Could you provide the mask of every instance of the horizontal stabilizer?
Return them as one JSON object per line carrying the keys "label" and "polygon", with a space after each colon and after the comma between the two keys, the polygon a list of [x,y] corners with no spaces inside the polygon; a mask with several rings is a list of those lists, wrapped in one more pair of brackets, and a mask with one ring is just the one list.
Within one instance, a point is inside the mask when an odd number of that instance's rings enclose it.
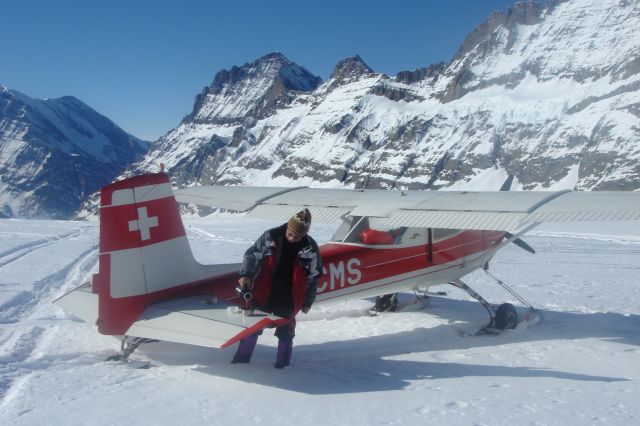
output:
{"label": "horizontal stabilizer", "polygon": [[92,291],[92,287],[90,283],[86,283],[81,286],[76,288],[57,299],[53,303],[59,306],[69,313],[90,324],[95,324],[98,318],[98,294]]}
{"label": "horizontal stabilizer", "polygon": [[285,324],[288,320],[256,310],[250,315],[244,315],[240,309],[233,305],[224,302],[210,303],[205,296],[193,296],[159,303],[149,306],[135,323],[126,331],[126,335],[208,347],[226,347],[247,336],[263,329]]}

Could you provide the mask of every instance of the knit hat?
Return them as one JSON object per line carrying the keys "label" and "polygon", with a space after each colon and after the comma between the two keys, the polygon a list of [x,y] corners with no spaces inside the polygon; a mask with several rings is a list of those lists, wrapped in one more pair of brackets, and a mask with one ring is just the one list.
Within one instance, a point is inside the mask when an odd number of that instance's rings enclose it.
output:
{"label": "knit hat", "polygon": [[297,234],[304,236],[308,233],[311,223],[311,212],[306,208],[299,212],[289,219],[287,226],[289,229]]}

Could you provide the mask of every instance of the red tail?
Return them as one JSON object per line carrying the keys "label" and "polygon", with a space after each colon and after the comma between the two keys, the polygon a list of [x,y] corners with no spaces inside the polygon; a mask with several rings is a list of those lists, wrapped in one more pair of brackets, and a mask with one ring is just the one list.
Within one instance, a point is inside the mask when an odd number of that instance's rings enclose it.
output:
{"label": "red tail", "polygon": [[93,276],[93,291],[99,294],[99,331],[104,334],[124,334],[132,323],[137,320],[148,304],[176,295],[181,287],[193,284],[212,276],[212,269],[196,262],[192,254],[167,174],[149,174],[134,177],[105,186],[101,191],[99,272]]}

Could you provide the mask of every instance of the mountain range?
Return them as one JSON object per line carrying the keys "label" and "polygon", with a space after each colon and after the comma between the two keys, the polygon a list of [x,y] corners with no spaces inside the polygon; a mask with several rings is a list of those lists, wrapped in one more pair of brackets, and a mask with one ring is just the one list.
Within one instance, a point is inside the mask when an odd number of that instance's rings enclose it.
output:
{"label": "mountain range", "polygon": [[640,188],[640,31],[640,6],[637,1],[603,0],[574,0],[516,4],[505,12],[496,12],[470,34],[450,62],[402,72],[393,77],[374,72],[358,55],[339,62],[326,82],[276,52],[264,56],[254,62],[217,73],[212,83],[197,96],[193,109],[178,126],[157,141],[143,160],[129,168],[129,174],[156,169],[159,162],[166,163],[176,185],[218,184],[427,189],[497,189],[500,182],[513,175],[515,189],[536,190],[572,189],[583,190],[634,190]]}
{"label": "mountain range", "polygon": [[[267,54],[253,62],[217,72],[211,83],[196,96],[193,108],[177,126],[145,149],[143,142],[123,133],[104,164],[119,169],[112,177],[158,170],[162,162],[176,186],[215,184],[419,189],[432,190],[495,190],[509,176],[513,176],[513,190],[636,190],[640,188],[640,15],[640,2],[633,0],[553,0],[543,4],[522,1],[505,11],[495,12],[467,36],[452,60],[389,76],[372,70],[359,55],[339,61],[326,82],[278,52]],[[98,154],[92,161],[101,159],[99,144],[88,150],[76,144],[59,155]],[[92,191],[79,175],[68,185],[87,195]],[[95,196],[82,207],[83,215],[95,210]],[[0,124],[0,137],[5,138],[7,124]],[[3,116],[13,107],[0,107]],[[22,203],[20,209],[29,211],[29,204]],[[0,159],[6,165],[3,148]],[[19,188],[27,194],[31,187]]]}
{"label": "mountain range", "polygon": [[72,217],[87,197],[124,172],[125,168],[142,157],[149,149],[148,143],[125,132],[108,119],[74,97],[68,96],[56,99],[38,100],[0,85],[0,217],[46,218],[63,219]]}

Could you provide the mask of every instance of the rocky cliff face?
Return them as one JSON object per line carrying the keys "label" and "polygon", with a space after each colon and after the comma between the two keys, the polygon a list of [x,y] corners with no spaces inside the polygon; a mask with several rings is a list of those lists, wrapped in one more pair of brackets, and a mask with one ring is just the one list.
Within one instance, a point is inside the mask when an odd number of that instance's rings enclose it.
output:
{"label": "rocky cliff face", "polygon": [[52,218],[65,219],[70,217],[87,197],[122,173],[126,166],[141,158],[148,148],[146,143],[124,132],[113,123],[74,97],[45,100],[36,100],[0,85],[0,217]]}
{"label": "rocky cliff face", "polygon": [[291,102],[292,92],[301,91],[306,92],[314,90],[320,82],[320,78],[311,74],[303,68],[287,60],[282,54],[276,52],[267,55],[252,63],[218,72],[210,86],[204,88],[201,94],[197,96],[193,112],[183,120],[181,124],[236,124],[246,119],[250,122],[267,117],[274,114],[278,108],[282,108]]}
{"label": "rocky cliff face", "polygon": [[290,109],[293,103],[308,102],[303,95],[314,91],[322,80],[277,52],[266,55],[252,63],[218,72],[210,86],[204,88],[201,94],[197,96],[193,111],[183,119],[180,125],[159,140],[144,160],[130,168],[127,175],[157,169],[159,162],[169,166],[176,183],[182,185],[197,181],[206,184],[216,182],[220,172],[260,142],[263,136],[255,133],[256,124]]}
{"label": "rocky cliff face", "polygon": [[640,188],[640,32],[640,5],[637,1],[603,0],[554,1],[545,6],[532,3],[518,3],[507,11],[494,13],[468,37],[450,63],[434,65],[389,77],[372,71],[359,56],[340,61],[329,80],[323,82],[276,52],[249,64],[218,73],[212,84],[197,97],[194,109],[177,128],[166,134],[144,160],[130,169],[129,173],[152,170],[164,161],[177,185],[211,184],[292,185],[426,189],[496,189],[509,174],[515,175],[514,189],[529,189],[634,190]]}

